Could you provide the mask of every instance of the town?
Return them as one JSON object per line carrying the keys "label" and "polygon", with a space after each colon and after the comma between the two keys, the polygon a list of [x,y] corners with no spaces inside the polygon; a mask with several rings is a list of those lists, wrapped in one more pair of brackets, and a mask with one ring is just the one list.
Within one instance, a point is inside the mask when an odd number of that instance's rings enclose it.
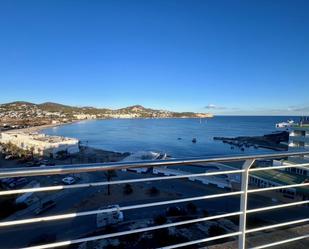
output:
{"label": "town", "polygon": [[0,131],[3,130],[22,128],[45,125],[54,125],[74,122],[80,120],[103,119],[109,119],[114,118],[121,119],[144,118],[210,118],[214,115],[207,113],[179,112],[174,112],[163,110],[157,110],[148,108],[138,105],[128,107],[114,110],[104,108],[84,107],[75,107],[48,102],[41,104],[35,104],[27,102],[19,101],[0,105]]}

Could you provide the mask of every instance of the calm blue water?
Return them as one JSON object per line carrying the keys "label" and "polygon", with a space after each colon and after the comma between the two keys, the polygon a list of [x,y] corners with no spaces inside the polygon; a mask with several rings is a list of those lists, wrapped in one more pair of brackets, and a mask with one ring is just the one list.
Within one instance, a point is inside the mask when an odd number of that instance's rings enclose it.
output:
{"label": "calm blue water", "polygon": [[[275,123],[285,121],[290,118],[298,120],[296,117],[246,116],[218,116],[211,119],[204,119],[201,124],[199,119],[133,119],[99,120],[85,121],[44,130],[43,132],[52,135],[56,135],[79,138],[81,142],[90,146],[107,150],[123,152],[152,151],[157,151],[164,152],[174,157],[192,157],[218,155],[241,154],[248,154],[266,152],[271,152],[265,149],[247,149],[243,152],[238,149],[232,150],[229,145],[224,144],[220,141],[213,141],[213,136],[245,136],[262,135],[276,131],[275,127]],[[197,139],[197,143],[193,145],[192,140],[193,136]]]}

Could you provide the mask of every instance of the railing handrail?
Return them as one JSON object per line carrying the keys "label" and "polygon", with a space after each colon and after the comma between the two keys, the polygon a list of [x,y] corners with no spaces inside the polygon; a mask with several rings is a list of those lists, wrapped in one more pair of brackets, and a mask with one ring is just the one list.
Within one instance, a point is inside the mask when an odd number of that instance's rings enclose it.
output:
{"label": "railing handrail", "polygon": [[[81,183],[74,186],[67,186],[61,185],[45,187],[37,187],[30,189],[4,190],[0,191],[0,196],[33,192],[41,192],[75,188],[104,186],[105,185],[143,182],[198,177],[196,176],[210,177],[222,174],[241,174],[241,189],[238,191],[226,192],[168,200],[163,200],[145,203],[141,203],[114,208],[98,209],[52,215],[47,216],[14,220],[9,220],[0,222],[0,227],[5,227],[42,222],[65,220],[77,217],[107,213],[114,211],[123,211],[167,205],[201,200],[212,199],[231,196],[240,196],[240,201],[241,205],[239,211],[220,214],[158,225],[149,226],[120,232],[87,237],[28,247],[27,248],[36,249],[53,248],[90,241],[110,238],[144,232],[148,232],[164,228],[191,224],[203,221],[207,221],[234,216],[239,216],[239,230],[235,232],[188,242],[163,247],[171,249],[200,243],[213,241],[218,239],[239,236],[239,249],[246,249],[246,235],[261,231],[280,228],[286,226],[301,224],[309,221],[308,216],[302,219],[285,222],[249,229],[246,226],[246,215],[249,214],[290,207],[308,205],[309,200],[303,200],[289,203],[260,207],[253,209],[247,209],[247,201],[248,195],[261,192],[279,190],[291,188],[305,187],[309,186],[309,182],[305,182],[286,185],[282,185],[259,188],[248,188],[250,173],[261,171],[268,171],[273,169],[300,168],[308,168],[308,163],[252,168],[256,159],[270,159],[309,155],[309,151],[303,152],[291,152],[241,156],[240,155],[225,157],[175,159],[167,160],[146,161],[132,162],[103,163],[70,165],[64,165],[49,167],[38,167],[27,169],[22,168],[0,169],[0,178],[53,175],[58,175],[72,173],[91,172],[137,168],[145,168],[165,166],[188,165],[198,163],[213,163],[243,161],[245,162],[239,169],[229,170],[209,171],[203,173],[180,175],[173,176],[145,177],[135,179],[119,180],[100,182]],[[292,241],[306,238],[309,236],[305,235],[292,239],[283,240],[259,246],[255,248],[265,248],[271,245],[277,245],[291,242]]]}
{"label": "railing handrail", "polygon": [[305,151],[303,152],[296,152],[274,153],[253,155],[239,156],[217,157],[206,158],[204,157],[193,158],[179,159],[139,161],[131,162],[103,163],[80,164],[66,165],[62,165],[47,167],[35,167],[24,169],[26,168],[18,168],[0,169],[0,178],[36,176],[62,174],[70,174],[86,172],[117,170],[133,168],[147,168],[161,166],[172,166],[188,164],[201,163],[209,163],[228,162],[243,161],[253,159],[271,159],[283,157],[300,156],[309,155],[309,151]]}

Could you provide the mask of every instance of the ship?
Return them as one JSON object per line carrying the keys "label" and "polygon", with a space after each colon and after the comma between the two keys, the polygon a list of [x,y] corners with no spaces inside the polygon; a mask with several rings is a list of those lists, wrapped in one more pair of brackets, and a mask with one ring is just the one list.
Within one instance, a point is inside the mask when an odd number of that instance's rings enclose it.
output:
{"label": "ship", "polygon": [[294,121],[292,120],[288,120],[287,122],[283,122],[279,123],[276,124],[276,128],[288,128],[294,125]]}

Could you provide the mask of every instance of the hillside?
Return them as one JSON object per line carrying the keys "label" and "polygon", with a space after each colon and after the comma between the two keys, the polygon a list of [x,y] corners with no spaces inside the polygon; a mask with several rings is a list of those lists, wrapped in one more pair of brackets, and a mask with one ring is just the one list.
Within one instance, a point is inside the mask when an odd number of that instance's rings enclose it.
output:
{"label": "hillside", "polygon": [[175,112],[164,110],[158,110],[144,107],[140,105],[135,105],[118,109],[113,109],[89,107],[78,107],[49,102],[38,104],[22,101],[17,101],[9,103],[0,104],[0,116],[1,120],[0,124],[5,125],[7,124],[17,126],[30,126],[34,124],[39,125],[44,124],[70,122],[74,120],[93,119],[122,118],[208,118],[213,116],[210,114],[204,113],[182,112]]}
{"label": "hillside", "polygon": [[73,109],[77,110],[78,108],[66,105],[59,104],[57,103],[50,102],[46,102],[44,103],[36,105],[40,108],[40,109],[51,112],[64,111],[64,112],[73,110]]}

